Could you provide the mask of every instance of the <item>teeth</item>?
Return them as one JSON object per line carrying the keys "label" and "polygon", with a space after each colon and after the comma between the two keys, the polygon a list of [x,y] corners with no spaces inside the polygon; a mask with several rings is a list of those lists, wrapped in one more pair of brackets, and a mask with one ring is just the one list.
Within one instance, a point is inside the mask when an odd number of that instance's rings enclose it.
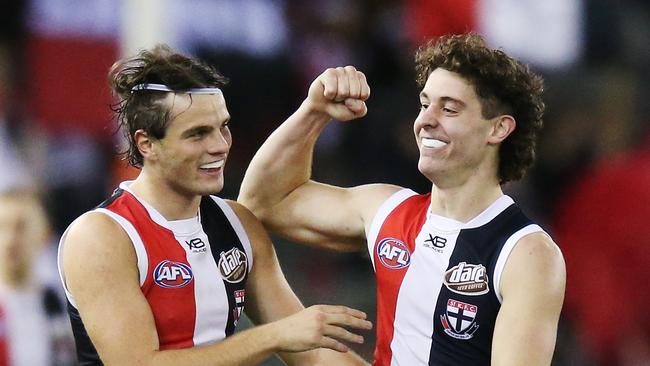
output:
{"label": "teeth", "polygon": [[429,148],[438,148],[447,145],[447,143],[436,139],[428,138],[423,137],[421,141],[422,141],[422,145]]}
{"label": "teeth", "polygon": [[201,165],[200,168],[203,169],[213,169],[220,168],[224,165],[224,161],[226,160],[221,160],[217,161]]}

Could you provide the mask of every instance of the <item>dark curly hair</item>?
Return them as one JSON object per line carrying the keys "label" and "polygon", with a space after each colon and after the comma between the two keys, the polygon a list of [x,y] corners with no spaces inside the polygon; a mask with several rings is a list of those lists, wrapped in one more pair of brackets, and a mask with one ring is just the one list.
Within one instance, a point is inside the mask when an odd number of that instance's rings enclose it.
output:
{"label": "dark curly hair", "polygon": [[476,34],[470,34],[444,36],[428,43],[418,50],[415,57],[416,61],[417,82],[420,87],[424,86],[429,76],[437,67],[460,74],[473,85],[481,103],[483,118],[490,119],[502,114],[511,114],[516,122],[516,129],[502,143],[499,149],[499,161],[498,176],[501,184],[521,179],[535,160],[536,137],[543,124],[542,118],[545,107],[541,95],[543,91],[543,81],[541,77],[530,70],[527,66],[505,54],[503,51],[489,48],[482,37]]}
{"label": "dark curly hair", "polygon": [[229,81],[213,67],[199,60],[174,52],[167,45],[157,45],[153,49],[140,51],[136,56],[117,61],[111,68],[108,75],[110,88],[120,100],[110,107],[115,112],[119,127],[128,143],[128,149],[119,152],[129,164],[135,167],[143,167],[143,158],[138,149],[134,139],[134,133],[139,130],[143,130],[150,136],[157,139],[165,138],[166,129],[170,120],[170,108],[161,102],[166,97],[166,92],[150,90],[139,90],[132,93],[132,88],[136,85],[144,83],[152,83],[163,84],[175,91],[183,91],[191,88],[210,87],[222,88]]}

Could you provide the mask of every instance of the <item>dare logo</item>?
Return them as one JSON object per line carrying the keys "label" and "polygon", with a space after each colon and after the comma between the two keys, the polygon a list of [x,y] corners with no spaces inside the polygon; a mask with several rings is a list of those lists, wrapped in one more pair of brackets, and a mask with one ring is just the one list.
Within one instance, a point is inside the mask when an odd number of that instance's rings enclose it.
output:
{"label": "dare logo", "polygon": [[164,260],[155,267],[153,274],[153,278],[156,284],[165,288],[180,288],[185,286],[192,281],[193,277],[191,267],[186,264],[169,260]]}
{"label": "dare logo", "polygon": [[221,275],[224,280],[231,283],[237,283],[242,281],[245,277],[247,270],[248,263],[246,254],[237,248],[233,248],[226,252],[221,252],[219,256],[218,267]]}
{"label": "dare logo", "polygon": [[460,294],[473,296],[486,294],[489,290],[488,280],[488,276],[486,272],[486,268],[481,264],[469,264],[465,262],[461,262],[447,271],[444,278],[444,283],[447,288],[453,292]]}
{"label": "dare logo", "polygon": [[409,266],[411,257],[411,254],[407,246],[399,240],[392,238],[385,238],[379,242],[376,249],[379,260],[384,266],[390,269],[400,269]]}

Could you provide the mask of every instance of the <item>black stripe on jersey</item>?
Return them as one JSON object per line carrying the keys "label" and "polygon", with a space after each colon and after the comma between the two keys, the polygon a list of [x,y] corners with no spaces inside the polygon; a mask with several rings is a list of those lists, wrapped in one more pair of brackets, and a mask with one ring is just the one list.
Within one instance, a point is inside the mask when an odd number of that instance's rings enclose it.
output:
{"label": "black stripe on jersey", "polygon": [[[203,197],[200,205],[201,223],[210,243],[211,251],[216,264],[218,267],[221,253],[225,253],[235,247],[244,253],[246,252],[235,231],[228,219],[219,206],[211,197]],[[231,336],[234,332],[236,324],[236,319],[235,315],[238,310],[234,292],[245,290],[245,286],[248,275],[248,267],[246,269],[243,280],[237,283],[233,283],[223,280],[229,305],[229,310],[228,320],[225,331],[226,336]],[[238,307],[243,308],[245,302],[241,302]]]}
{"label": "black stripe on jersey", "polygon": [[120,188],[118,188],[114,190],[112,195],[107,199],[103,202],[99,204],[96,208],[105,208],[107,207],[122,195],[124,191]]}
{"label": "black stripe on jersey", "polygon": [[67,303],[68,313],[70,317],[71,325],[75,341],[79,366],[88,366],[103,365],[95,348],[87,332],[77,309],[68,301]]}
{"label": "black stripe on jersey", "polygon": [[[494,291],[494,272],[497,260],[504,244],[513,234],[533,222],[525,216],[514,203],[507,208],[485,225],[475,228],[461,230],[449,262],[448,271],[462,262],[476,265],[481,264],[487,269],[489,292],[483,295],[475,296],[459,294],[451,291],[443,283],[437,302],[434,314],[434,329],[432,337],[432,346],[430,352],[429,365],[490,365],[492,340],[496,318],[501,305]],[[478,328],[474,328],[470,339],[458,339],[446,334],[442,324],[441,316],[447,315],[447,304],[450,299],[479,307],[474,320]],[[464,317],[460,309],[455,317]]]}
{"label": "black stripe on jersey", "polygon": [[[99,365],[103,365],[95,348],[85,328],[83,321],[80,316],[78,310],[68,301],[67,309],[69,315],[74,336],[78,360],[78,364],[82,366]],[[97,208],[105,208],[112,204],[116,200],[125,192],[121,188],[117,188],[110,197],[96,207]]]}

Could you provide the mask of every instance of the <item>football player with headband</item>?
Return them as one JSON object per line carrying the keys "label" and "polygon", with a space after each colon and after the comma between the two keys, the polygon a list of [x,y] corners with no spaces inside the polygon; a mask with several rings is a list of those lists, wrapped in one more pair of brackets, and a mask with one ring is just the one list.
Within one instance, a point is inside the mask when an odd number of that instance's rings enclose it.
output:
{"label": "football player with headband", "polygon": [[[111,87],[120,99],[113,109],[129,146],[124,158],[141,171],[135,180],[122,183],[106,201],[74,221],[62,236],[59,249],[59,270],[69,303],[69,309],[80,365],[256,365],[277,352],[288,365],[363,365],[368,364],[350,350],[343,342],[361,343],[363,339],[345,328],[370,329],[371,325],[363,312],[342,306],[316,305],[305,309],[291,290],[282,273],[272,245],[265,231],[253,214],[240,204],[214,196],[223,188],[225,167],[232,142],[229,126],[230,117],[221,89],[227,80],[214,69],[198,60],[174,52],[163,45],[115,63],[109,74]],[[235,334],[235,328],[243,310],[258,326]]]}

